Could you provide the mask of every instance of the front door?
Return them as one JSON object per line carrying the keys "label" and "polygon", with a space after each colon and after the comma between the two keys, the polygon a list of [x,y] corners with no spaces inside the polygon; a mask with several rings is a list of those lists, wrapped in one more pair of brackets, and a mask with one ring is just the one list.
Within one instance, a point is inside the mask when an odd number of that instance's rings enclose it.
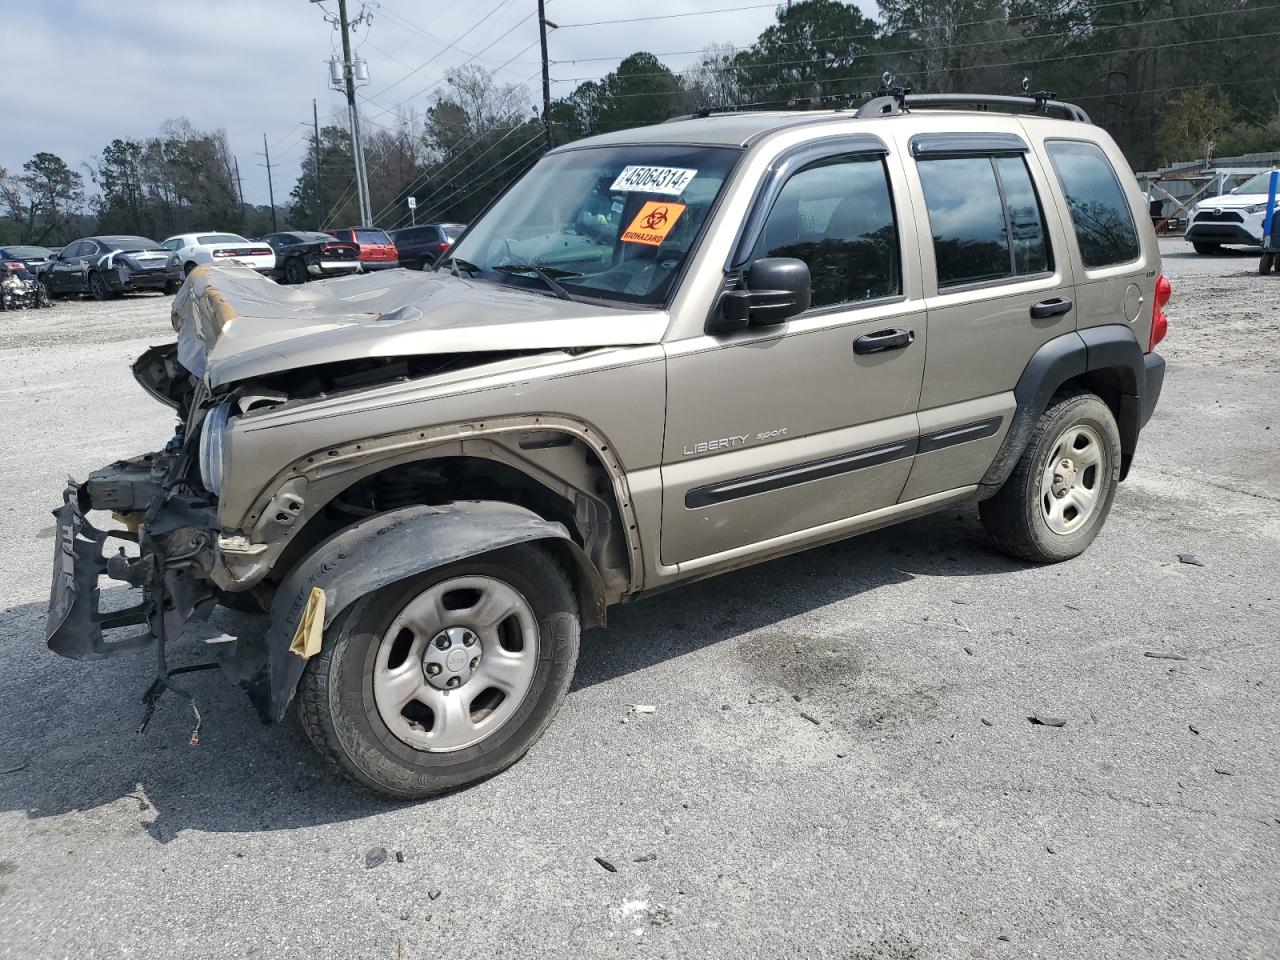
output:
{"label": "front door", "polygon": [[798,257],[810,266],[813,293],[811,309],[776,327],[755,327],[727,336],[704,335],[668,344],[668,406],[663,458],[662,562],[668,566],[702,560],[701,565],[732,561],[734,554],[768,551],[771,542],[786,540],[895,503],[909,474],[918,431],[915,413],[925,359],[925,317],[913,258],[905,270],[894,198],[903,195],[902,170],[880,151],[838,153],[797,164],[775,196],[745,262],[765,257]]}

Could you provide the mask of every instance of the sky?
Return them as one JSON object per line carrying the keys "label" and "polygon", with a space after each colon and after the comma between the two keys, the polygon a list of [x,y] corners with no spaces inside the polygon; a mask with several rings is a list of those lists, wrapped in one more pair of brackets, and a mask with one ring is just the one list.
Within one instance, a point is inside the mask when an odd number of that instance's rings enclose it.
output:
{"label": "sky", "polygon": [[[52,151],[78,171],[113,138],[154,136],[165,120],[186,116],[197,130],[224,129],[239,162],[246,202],[266,204],[269,185],[262,155],[264,133],[271,154],[276,203],[286,203],[307,146],[315,97],[322,125],[345,117],[345,100],[328,87],[328,58],[341,50],[339,35],[324,17],[337,12],[337,0],[152,0],[128,4],[115,0],[44,0],[21,5],[4,18],[4,124],[0,144],[0,166],[14,173],[38,151]],[[363,9],[372,19],[356,29],[356,54],[368,62],[371,82],[361,89],[361,117],[366,129],[392,123],[398,105],[410,104],[422,112],[453,69],[473,62],[495,71],[495,81],[526,85],[532,106],[540,96],[540,67],[535,0],[347,0],[351,18]],[[548,33],[553,97],[565,96],[581,81],[606,75],[624,57],[638,50],[651,51],[677,72],[696,62],[698,52],[712,44],[748,45],[774,20],[775,4],[748,0],[547,0],[546,18],[560,26]],[[858,0],[865,14],[874,15],[874,0]],[[655,17],[628,23],[601,24],[596,21]]]}

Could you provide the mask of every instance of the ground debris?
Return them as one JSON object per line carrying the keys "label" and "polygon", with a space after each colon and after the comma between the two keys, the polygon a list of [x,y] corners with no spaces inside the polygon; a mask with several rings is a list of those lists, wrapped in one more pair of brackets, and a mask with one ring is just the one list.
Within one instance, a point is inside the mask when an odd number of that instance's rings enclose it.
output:
{"label": "ground debris", "polygon": [[597,856],[593,858],[596,863],[609,873],[617,873],[617,867],[609,861],[601,857]]}
{"label": "ground debris", "polygon": [[805,712],[800,712],[800,717],[806,720],[815,725],[820,725],[821,721],[813,716]]}
{"label": "ground debris", "polygon": [[388,850],[384,847],[378,847],[369,849],[365,856],[365,863],[366,869],[372,869],[381,865],[387,861],[388,857]]}
{"label": "ground debris", "polygon": [[1200,731],[1199,727],[1195,724],[1188,724],[1189,731],[1198,736],[1200,735]]}
{"label": "ground debris", "polygon": [[1231,768],[1223,766],[1214,766],[1214,773],[1225,776],[1233,776],[1234,772]]}
{"label": "ground debris", "polygon": [[1188,661],[1188,656],[1175,653],[1169,653],[1153,651],[1147,651],[1142,655],[1147,658],[1160,659],[1164,659],[1180,661]]}
{"label": "ground debris", "polygon": [[1063,727],[1067,724],[1067,720],[1043,714],[1033,714],[1026,719],[1033,725],[1038,725],[1057,728]]}
{"label": "ground debris", "polygon": [[966,645],[962,648],[966,654],[970,656],[974,656],[975,654],[974,647]]}
{"label": "ground debris", "polygon": [[401,851],[397,850],[395,853],[395,859],[397,863],[404,863],[406,858],[405,859],[405,854]]}
{"label": "ground debris", "polygon": [[1190,553],[1180,553],[1177,555],[1180,563],[1203,567],[1204,563],[1195,555]]}
{"label": "ground debris", "polygon": [[988,727],[994,726],[993,721],[985,717],[981,717],[980,722],[984,725]]}
{"label": "ground debris", "polygon": [[656,861],[659,856],[655,853],[648,853],[632,859],[634,863],[644,863]]}
{"label": "ground debris", "polygon": [[438,889],[433,889],[428,892],[428,896],[429,900],[434,901],[438,899],[442,895],[442,891]]}
{"label": "ground debris", "polygon": [[657,705],[643,704],[632,705],[632,712],[638,715],[647,715],[656,713],[657,709]]}

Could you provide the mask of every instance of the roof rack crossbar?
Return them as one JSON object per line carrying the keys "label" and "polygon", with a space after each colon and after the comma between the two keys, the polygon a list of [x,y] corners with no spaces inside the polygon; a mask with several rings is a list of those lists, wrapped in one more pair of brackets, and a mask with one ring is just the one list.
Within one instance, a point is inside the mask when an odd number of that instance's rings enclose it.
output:
{"label": "roof rack crossbar", "polygon": [[[1091,118],[1083,109],[1074,104],[1050,98],[1044,95],[1025,96],[972,94],[913,94],[905,97],[905,106],[922,108],[937,107],[947,108],[974,107],[981,109],[989,107],[1002,108],[1011,112],[1030,112],[1041,113],[1056,112],[1073,121],[1091,124]],[[860,109],[858,115],[863,116],[862,111],[878,102],[872,99]],[[866,115],[883,115],[879,113],[870,113]]]}

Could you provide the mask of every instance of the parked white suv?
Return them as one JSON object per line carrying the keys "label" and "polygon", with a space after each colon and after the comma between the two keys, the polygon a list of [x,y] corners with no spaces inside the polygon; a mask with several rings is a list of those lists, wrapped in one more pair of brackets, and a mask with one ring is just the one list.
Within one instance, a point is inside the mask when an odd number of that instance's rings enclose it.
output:
{"label": "parked white suv", "polygon": [[1195,205],[1185,235],[1198,254],[1214,254],[1225,244],[1260,246],[1263,240],[1263,224],[1268,196],[1270,171],[1256,175],[1227,194],[1202,200]]}
{"label": "parked white suv", "polygon": [[197,265],[236,262],[263,273],[269,273],[275,269],[275,253],[269,245],[260,241],[252,241],[232,233],[206,233],[178,234],[165,240],[160,246],[172,252],[168,264],[168,273],[171,281],[180,284]]}

